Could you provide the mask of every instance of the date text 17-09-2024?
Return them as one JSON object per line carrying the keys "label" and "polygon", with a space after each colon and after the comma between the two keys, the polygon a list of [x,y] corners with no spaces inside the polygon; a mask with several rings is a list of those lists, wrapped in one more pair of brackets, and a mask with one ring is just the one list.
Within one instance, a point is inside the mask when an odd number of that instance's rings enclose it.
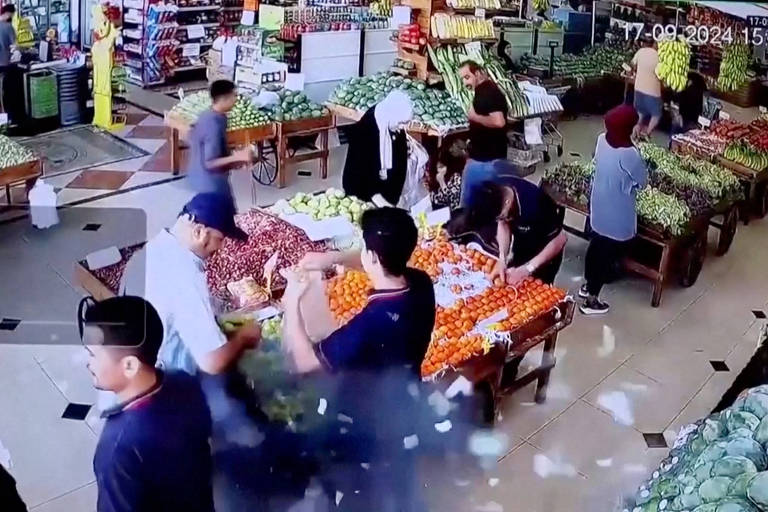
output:
{"label": "date text 17-09-2024", "polygon": [[673,40],[679,37],[692,45],[704,45],[711,44],[717,46],[723,46],[733,43],[741,43],[756,46],[760,46],[768,42],[768,18],[766,18],[766,26],[751,26],[738,29],[729,27],[723,28],[718,26],[696,25],[657,24],[639,23],[625,23],[625,39],[637,41],[641,38],[649,38],[657,42],[668,40]]}

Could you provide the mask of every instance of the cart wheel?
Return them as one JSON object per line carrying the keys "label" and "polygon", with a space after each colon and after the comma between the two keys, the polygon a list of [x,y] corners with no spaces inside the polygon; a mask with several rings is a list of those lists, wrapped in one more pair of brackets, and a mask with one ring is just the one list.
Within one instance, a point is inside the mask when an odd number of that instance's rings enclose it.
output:
{"label": "cart wheel", "polygon": [[739,218],[738,207],[733,206],[729,211],[725,213],[718,240],[718,247],[716,253],[719,257],[728,252],[734,238],[737,228]]}
{"label": "cart wheel", "polygon": [[692,246],[688,250],[685,264],[684,264],[680,278],[680,284],[685,287],[689,287],[695,284],[702,269],[706,253],[706,236],[700,236]]}
{"label": "cart wheel", "polygon": [[259,143],[257,146],[257,154],[251,172],[254,180],[263,185],[270,185],[274,183],[277,177],[276,152],[276,148],[274,142],[270,142],[266,143]]}
{"label": "cart wheel", "polygon": [[563,155],[563,147],[562,145],[558,145],[557,148],[557,156],[560,157]]}
{"label": "cart wheel", "polygon": [[551,159],[548,151],[543,151],[542,155],[543,157],[543,161],[546,163],[550,162]]}

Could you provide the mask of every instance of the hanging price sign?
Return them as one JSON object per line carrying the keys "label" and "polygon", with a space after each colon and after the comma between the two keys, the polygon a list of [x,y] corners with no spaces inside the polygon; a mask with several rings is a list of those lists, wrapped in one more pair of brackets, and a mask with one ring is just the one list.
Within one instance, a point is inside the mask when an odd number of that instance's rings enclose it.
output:
{"label": "hanging price sign", "polygon": [[190,39],[196,39],[205,38],[206,35],[204,27],[201,25],[192,25],[187,27],[188,37]]}
{"label": "hanging price sign", "polygon": [[189,43],[182,46],[182,55],[185,57],[195,57],[200,55],[200,43]]}

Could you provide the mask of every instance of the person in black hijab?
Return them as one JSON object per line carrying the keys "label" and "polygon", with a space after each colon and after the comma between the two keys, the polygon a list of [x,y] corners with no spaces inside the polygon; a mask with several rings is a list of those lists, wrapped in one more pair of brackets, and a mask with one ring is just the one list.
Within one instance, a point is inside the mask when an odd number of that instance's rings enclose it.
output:
{"label": "person in black hijab", "polygon": [[379,104],[369,109],[350,131],[348,152],[342,179],[343,188],[346,194],[355,196],[364,201],[369,201],[378,193],[389,203],[394,205],[398,203],[405,181],[407,168],[408,148],[404,127],[413,117],[413,109],[411,100],[404,91],[394,90]]}

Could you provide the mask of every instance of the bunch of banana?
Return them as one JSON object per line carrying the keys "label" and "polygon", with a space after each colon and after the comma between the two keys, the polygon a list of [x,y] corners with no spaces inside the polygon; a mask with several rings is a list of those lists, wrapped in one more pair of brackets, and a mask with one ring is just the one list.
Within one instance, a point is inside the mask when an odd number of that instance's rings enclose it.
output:
{"label": "bunch of banana", "polygon": [[658,42],[659,62],[655,71],[658,78],[668,87],[678,92],[683,90],[686,86],[691,52],[688,43],[682,38]]}
{"label": "bunch of banana", "polygon": [[747,79],[747,74],[750,58],[749,48],[744,43],[733,43],[725,47],[720,67],[719,75],[717,81],[717,87],[721,90],[726,92],[738,89]]}
{"label": "bunch of banana", "polygon": [[470,9],[474,8],[493,9],[501,9],[501,4],[500,0],[448,0],[447,3],[449,7],[460,9]]}
{"label": "bunch of banana", "polygon": [[370,12],[375,15],[391,17],[392,13],[392,0],[377,0],[370,3]]}
{"label": "bunch of banana", "polygon": [[730,143],[723,153],[723,157],[729,160],[736,162],[756,171],[762,171],[768,168],[768,154],[740,141]]}
{"label": "bunch of banana", "polygon": [[472,16],[457,16],[444,13],[437,13],[432,16],[430,21],[432,37],[440,39],[470,39],[493,38],[494,36],[492,20],[488,19],[484,19]]}
{"label": "bunch of banana", "polygon": [[550,8],[550,4],[549,0],[533,0],[532,4],[535,12],[539,12],[546,11]]}

